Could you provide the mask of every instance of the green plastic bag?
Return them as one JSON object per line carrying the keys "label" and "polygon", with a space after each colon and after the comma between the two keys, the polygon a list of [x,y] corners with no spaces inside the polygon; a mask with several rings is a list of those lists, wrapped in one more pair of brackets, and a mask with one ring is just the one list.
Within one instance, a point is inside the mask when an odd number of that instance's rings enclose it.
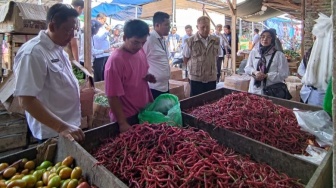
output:
{"label": "green plastic bag", "polygon": [[172,94],[162,94],[154,100],[154,102],[148,105],[140,112],[138,116],[140,123],[148,122],[149,123],[162,123],[166,122],[168,125],[181,127],[182,125],[182,118],[179,100],[178,101],[178,97]]}
{"label": "green plastic bag", "polygon": [[329,81],[325,96],[324,101],[323,108],[328,114],[332,116],[332,102],[333,98],[332,89],[332,79],[329,80],[331,81]]}

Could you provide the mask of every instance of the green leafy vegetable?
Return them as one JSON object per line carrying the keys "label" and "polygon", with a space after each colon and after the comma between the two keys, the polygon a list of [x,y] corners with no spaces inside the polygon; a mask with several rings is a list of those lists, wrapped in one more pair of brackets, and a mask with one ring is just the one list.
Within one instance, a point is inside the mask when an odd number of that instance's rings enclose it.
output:
{"label": "green leafy vegetable", "polygon": [[94,101],[95,103],[105,107],[109,107],[109,105],[107,97],[103,95],[96,95]]}

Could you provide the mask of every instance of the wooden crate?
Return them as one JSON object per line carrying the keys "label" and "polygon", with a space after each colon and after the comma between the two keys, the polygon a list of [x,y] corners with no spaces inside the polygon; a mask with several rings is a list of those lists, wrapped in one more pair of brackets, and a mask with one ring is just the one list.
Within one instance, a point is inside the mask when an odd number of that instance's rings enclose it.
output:
{"label": "wooden crate", "polygon": [[11,70],[14,62],[14,59],[18,51],[23,44],[29,40],[35,37],[37,35],[11,35],[11,42],[10,40],[11,44]]}
{"label": "wooden crate", "polygon": [[[285,173],[292,177],[299,178],[308,186],[305,187],[332,187],[332,173],[331,171],[332,167],[331,163],[332,159],[332,151],[329,151],[327,155],[319,166],[295,157],[291,154],[247,137],[221,128],[217,128],[213,125],[200,121],[186,113],[183,113],[183,121],[185,125],[195,126],[210,133],[210,135],[221,143],[237,151],[237,152],[250,155],[254,159],[259,162],[265,162],[276,169]],[[204,104],[216,101],[224,96],[238,91],[225,88],[220,88],[222,89],[215,90],[181,101],[180,103],[182,111],[188,109],[204,105]],[[303,110],[309,110],[314,111],[321,110],[321,107],[307,105],[300,103],[282,99],[260,95],[259,96],[270,100],[274,103],[291,109],[296,108]]]}
{"label": "wooden crate", "polygon": [[[309,181],[306,185],[306,187],[321,187],[326,188],[331,187],[331,170],[332,166],[331,163],[332,155],[331,150],[327,155],[321,165],[317,166],[308,162],[302,161],[286,153],[282,153],[274,158],[274,152],[278,149],[272,148],[269,150],[264,150],[263,144],[261,143],[246,142],[246,138],[236,134],[231,134],[222,130],[218,131],[208,126],[204,128],[209,132],[212,137],[218,140],[220,144],[227,145],[232,145],[233,149],[238,149],[237,151],[244,154],[244,152],[251,152],[250,154],[253,159],[257,159],[261,156],[267,157],[272,167],[278,170],[275,166],[282,163],[282,165],[292,170],[298,167],[302,171],[300,174],[305,174]],[[100,145],[102,139],[116,136],[118,133],[118,125],[114,123],[94,129],[85,132],[86,138],[84,142],[81,145],[76,142],[73,142],[63,138],[58,139],[55,161],[59,161],[69,155],[73,156],[75,158],[76,164],[82,167],[85,177],[92,183],[101,188],[118,187],[128,187],[102,165],[96,165],[98,161],[88,152],[96,148]],[[25,151],[1,158],[0,157],[0,162],[8,162],[10,163],[22,158],[34,159],[37,155],[36,149],[25,150]],[[136,117],[131,117],[129,123],[132,124],[138,123]],[[196,127],[203,129],[202,125],[193,125]],[[286,159],[288,163],[283,163]]]}
{"label": "wooden crate", "polygon": [[23,147],[25,147],[27,143],[26,141],[27,131],[28,130],[27,125],[26,119],[24,117],[17,115],[11,115],[6,112],[1,112],[0,119],[0,152],[6,151],[12,149]]}
{"label": "wooden crate", "polygon": [[94,158],[89,155],[77,142],[69,140],[63,137],[59,137],[56,144],[50,144],[47,149],[45,153],[38,152],[37,147],[32,148],[19,152],[5,156],[0,158],[0,163],[6,162],[10,164],[15,162],[23,158],[27,158],[28,160],[32,160],[37,161],[37,157],[39,161],[43,160],[48,160],[52,162],[58,162],[62,161],[65,157],[70,156],[74,158],[76,166],[80,166],[83,172],[83,176],[87,179],[89,183],[96,186],[100,188],[108,187],[123,188],[127,188],[127,186],[117,178],[111,174],[104,173],[101,166],[94,163]]}
{"label": "wooden crate", "polygon": [[[7,47],[6,51],[2,51],[2,66],[5,70],[6,69],[12,70],[13,68],[14,59],[20,47],[26,42],[31,39],[35,37],[37,35],[25,35],[7,34],[1,34],[3,40],[0,40],[5,42],[5,46]],[[0,38],[1,39],[1,35]]]}

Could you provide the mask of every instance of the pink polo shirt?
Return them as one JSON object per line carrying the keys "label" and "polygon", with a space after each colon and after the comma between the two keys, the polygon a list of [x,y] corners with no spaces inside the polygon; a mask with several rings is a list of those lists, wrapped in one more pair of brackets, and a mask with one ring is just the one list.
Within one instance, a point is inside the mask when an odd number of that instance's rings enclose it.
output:
{"label": "pink polo shirt", "polygon": [[[144,49],[139,50],[136,54],[132,54],[121,49],[116,49],[108,59],[105,66],[105,90],[107,97],[118,96],[123,106],[123,111],[126,117],[132,116],[136,114],[149,103],[153,101],[153,98],[149,88],[148,83],[144,79],[148,72],[149,66],[147,62],[146,55],[143,50]],[[110,115],[111,121],[116,121],[116,119],[110,110]]]}

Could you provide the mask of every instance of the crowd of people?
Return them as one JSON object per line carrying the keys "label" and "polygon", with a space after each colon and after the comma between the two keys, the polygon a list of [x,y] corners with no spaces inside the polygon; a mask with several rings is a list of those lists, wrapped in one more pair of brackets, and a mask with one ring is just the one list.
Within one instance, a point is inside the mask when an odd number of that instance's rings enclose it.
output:
{"label": "crowd of people", "polygon": [[[14,96],[18,97],[21,106],[26,112],[27,121],[33,136],[40,140],[56,136],[59,134],[69,136],[78,141],[84,140],[84,134],[79,127],[81,120],[79,84],[72,71],[71,59],[84,63],[84,55],[83,42],[88,37],[92,38],[91,62],[93,67],[95,81],[105,80],[105,91],[111,108],[110,117],[112,122],[118,122],[120,131],[124,132],[131,128],[126,118],[137,114],[143,108],[162,94],[169,93],[170,61],[177,51],[181,51],[184,63],[189,71],[190,95],[194,96],[215,89],[220,76],[220,72],[223,59],[231,56],[231,42],[232,38],[230,26],[218,24],[214,32],[210,34],[210,17],[202,16],[197,19],[196,28],[197,30],[195,34],[191,25],[184,26],[186,34],[182,37],[176,34],[177,28],[170,25],[170,16],[163,12],[156,12],[153,16],[153,25],[151,29],[144,21],[136,19],[127,21],[124,26],[120,26],[112,31],[110,26],[106,24],[106,15],[101,13],[97,15],[96,19],[91,21],[91,36],[85,36],[80,28],[78,18],[84,7],[84,0],[74,0],[73,6],[57,3],[48,10],[47,17],[48,28],[39,32],[38,36],[27,42],[19,49],[14,61],[14,72],[16,79]],[[285,56],[276,44],[277,39],[276,34],[272,29],[260,32],[255,30],[256,37],[244,71],[252,77],[249,88],[249,93],[264,94],[265,89],[272,85],[284,82],[289,72],[288,64]],[[238,47],[238,35],[236,42]],[[68,53],[64,52],[66,47]]]}

